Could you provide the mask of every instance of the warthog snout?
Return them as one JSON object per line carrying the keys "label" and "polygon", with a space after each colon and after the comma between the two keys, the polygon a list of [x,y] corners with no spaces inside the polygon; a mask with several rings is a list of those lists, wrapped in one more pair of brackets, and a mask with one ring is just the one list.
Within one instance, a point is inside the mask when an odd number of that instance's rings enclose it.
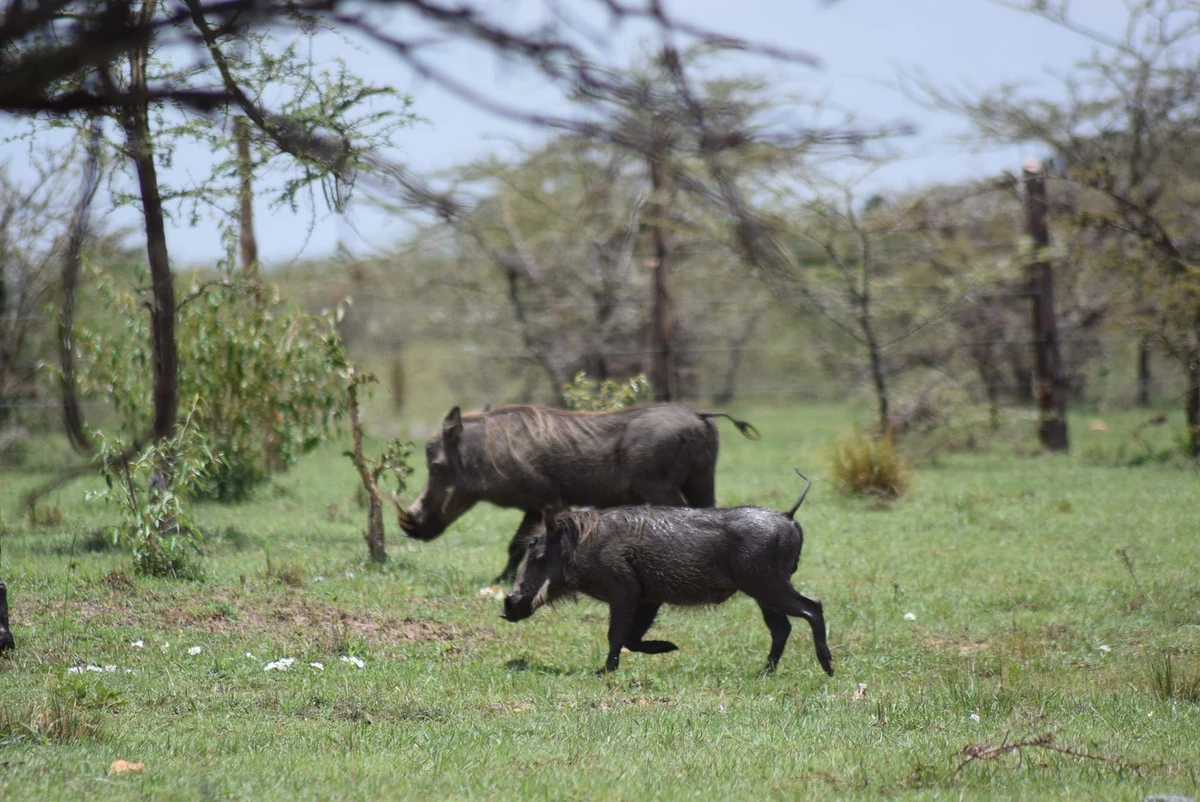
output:
{"label": "warthog snout", "polygon": [[505,620],[512,622],[520,621],[530,617],[533,612],[531,600],[519,598],[516,593],[510,593],[505,597],[503,610],[500,617]]}

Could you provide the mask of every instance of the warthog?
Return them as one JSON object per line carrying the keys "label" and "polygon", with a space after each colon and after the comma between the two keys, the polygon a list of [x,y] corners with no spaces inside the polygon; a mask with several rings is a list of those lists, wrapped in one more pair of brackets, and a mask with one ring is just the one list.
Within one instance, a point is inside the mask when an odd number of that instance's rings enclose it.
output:
{"label": "warthog", "polygon": [[625,507],[600,511],[544,512],[545,533],[534,538],[511,593],[505,598],[502,617],[512,622],[528,618],[541,606],[569,594],[581,592],[610,605],[609,652],[603,673],[617,670],[622,646],[633,652],[660,653],[676,650],[674,642],[642,640],[662,604],[687,605],[721,604],[739,590],[757,601],[773,642],[762,674],[774,672],[791,631],[790,615],[805,618],[811,626],[818,660],[827,674],[833,674],[821,601],[799,594],[789,580],[797,569],[804,536],[794,517],[810,486],[808,481],[797,503],[785,513],[757,507],[718,509],[689,509],[650,507]]}
{"label": "warthog", "polygon": [[457,406],[446,415],[439,430],[426,444],[428,479],[419,496],[407,510],[398,506],[399,524],[407,536],[423,540],[433,539],[480,500],[526,512],[510,544],[508,562],[498,581],[512,579],[525,551],[525,545],[547,507],[587,506],[600,508],[642,504],[670,506],[712,507],[715,502],[714,476],[718,450],[718,432],[711,418],[727,417],[751,440],[759,437],[753,426],[723,413],[700,412],[681,404],[664,404],[609,413],[574,412],[526,405],[508,406],[485,412],[462,414]]}

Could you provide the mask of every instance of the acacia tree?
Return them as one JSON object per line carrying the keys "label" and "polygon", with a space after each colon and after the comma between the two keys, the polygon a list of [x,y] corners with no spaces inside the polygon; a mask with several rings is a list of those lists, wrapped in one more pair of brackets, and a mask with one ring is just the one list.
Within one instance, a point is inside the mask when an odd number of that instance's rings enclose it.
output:
{"label": "acacia tree", "polygon": [[[237,182],[230,180],[234,137],[243,142],[246,155],[237,165],[244,185],[251,174],[283,167],[288,175],[274,200],[295,206],[304,193],[315,200],[318,187],[326,203],[340,209],[367,152],[380,148],[396,128],[410,121],[407,98],[363,83],[338,62],[332,69],[315,70],[303,55],[302,46],[317,30],[290,41],[270,37],[223,13],[212,20],[202,4],[189,1],[185,18],[178,7],[163,8],[154,0],[110,7],[138,37],[97,63],[83,64],[43,88],[45,104],[31,110],[54,126],[74,126],[116,154],[108,187],[115,202],[137,205],[143,216],[150,283],[148,300],[153,412],[148,434],[150,440],[166,440],[176,423],[179,358],[176,337],[177,299],[166,239],[166,221],[174,211],[196,218],[202,212],[215,212],[228,232],[234,231],[239,197]],[[188,145],[231,155],[194,185],[169,186],[160,179],[160,169]],[[189,61],[171,39],[184,29],[199,46],[200,58]],[[211,101],[200,105],[180,103],[178,92],[207,93]],[[236,115],[251,120],[251,134],[233,124]],[[121,181],[126,165],[132,170],[133,186],[129,191]],[[10,26],[23,20],[17,7],[4,20]],[[262,101],[269,87],[277,108],[267,109]],[[67,104],[91,91],[93,102]],[[62,305],[68,310],[74,301],[68,294]],[[38,51],[36,36],[26,50]],[[69,295],[75,281],[63,283]],[[68,387],[68,408],[75,393]]]}
{"label": "acacia tree", "polygon": [[803,312],[813,313],[830,322],[858,350],[875,399],[879,432],[886,435],[892,424],[892,379],[911,368],[944,364],[948,356],[936,341],[937,328],[945,325],[954,306],[962,301],[967,292],[946,293],[930,298],[914,298],[910,291],[918,262],[934,260],[922,236],[925,226],[922,197],[894,203],[877,194],[863,205],[855,194],[855,184],[809,178],[808,186],[817,188],[812,199],[799,204],[800,213],[787,225],[787,238],[795,244],[789,272],[771,276],[779,294],[792,299]]}
{"label": "acacia tree", "polygon": [[[1193,275],[1200,244],[1190,233],[1196,210],[1194,186],[1198,174],[1195,145],[1200,116],[1200,70],[1194,55],[1200,40],[1200,9],[1186,0],[1131,0],[1126,25],[1120,36],[1108,36],[1079,23],[1068,0],[1002,3],[1092,42],[1095,55],[1078,63],[1061,84],[1065,99],[1047,99],[1006,85],[977,97],[947,92],[926,83],[921,92],[929,102],[963,115],[983,139],[1004,142],[1041,142],[1063,167],[1063,180],[1079,189],[1079,201],[1072,214],[1074,223],[1107,234],[1120,243],[1126,257],[1127,297],[1133,299],[1129,311],[1151,339],[1181,363],[1187,376],[1185,407],[1189,452],[1200,456],[1200,286]],[[1149,384],[1148,352],[1144,343],[1139,358],[1140,385]]]}
{"label": "acacia tree", "polygon": [[465,254],[482,256],[500,276],[518,336],[531,361],[544,373],[555,391],[580,369],[600,379],[641,371],[639,339],[645,336],[639,293],[646,276],[636,257],[647,197],[633,174],[633,158],[620,150],[599,147],[578,137],[559,137],[512,165],[492,160],[463,169],[461,179],[480,185],[483,194],[470,212],[451,225]]}

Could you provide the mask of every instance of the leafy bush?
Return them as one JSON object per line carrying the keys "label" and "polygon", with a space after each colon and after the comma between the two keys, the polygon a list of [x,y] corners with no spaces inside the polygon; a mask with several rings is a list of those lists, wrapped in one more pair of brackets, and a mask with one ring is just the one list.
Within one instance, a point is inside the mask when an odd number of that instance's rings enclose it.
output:
{"label": "leafy bush", "polygon": [[842,435],[835,444],[833,458],[833,472],[839,489],[842,493],[865,495],[874,495],[890,499],[898,498],[908,490],[911,480],[911,471],[904,459],[896,453],[891,432],[881,437],[872,437],[857,429]]}
{"label": "leafy bush", "polygon": [[649,393],[650,383],[644,373],[623,381],[614,379],[599,381],[589,380],[585,371],[579,371],[570,382],[562,387],[562,398],[569,409],[576,410],[603,411],[619,411],[646,399]]}
{"label": "leafy bush", "polygon": [[[199,495],[227,502],[243,500],[276,468],[286,467],[324,438],[341,410],[342,393],[324,341],[332,322],[281,301],[277,289],[265,286],[250,292],[236,275],[208,287],[193,282],[192,290],[179,301],[176,330],[179,363],[178,398],[201,398],[193,422],[222,461],[212,464],[195,490]],[[77,338],[84,363],[90,367],[80,386],[83,396],[110,400],[120,419],[120,433],[127,441],[148,431],[152,417],[152,358],[148,316],[142,309],[138,292],[118,290],[112,277],[100,273],[97,279],[109,320],[123,320],[123,327],[83,328]]]}
{"label": "leafy bush", "polygon": [[192,520],[186,500],[207,485],[214,467],[221,465],[221,458],[213,453],[196,423],[194,407],[171,438],[149,446],[126,459],[127,447],[119,440],[109,440],[97,432],[101,470],[106,486],[104,490],[87,493],[87,499],[101,499],[118,509],[124,520],[112,530],[113,542],[128,549],[133,556],[135,570],[144,575],[179,578],[194,578],[198,573],[191,558],[199,552],[202,535]]}

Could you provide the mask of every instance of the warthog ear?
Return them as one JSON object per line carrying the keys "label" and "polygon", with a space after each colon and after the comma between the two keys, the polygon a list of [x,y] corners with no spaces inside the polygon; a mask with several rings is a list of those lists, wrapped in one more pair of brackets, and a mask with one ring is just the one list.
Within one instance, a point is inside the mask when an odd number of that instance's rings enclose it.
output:
{"label": "warthog ear", "polygon": [[448,412],[443,421],[442,426],[443,435],[447,438],[455,438],[462,432],[462,425],[461,412],[460,407],[456,406]]}

